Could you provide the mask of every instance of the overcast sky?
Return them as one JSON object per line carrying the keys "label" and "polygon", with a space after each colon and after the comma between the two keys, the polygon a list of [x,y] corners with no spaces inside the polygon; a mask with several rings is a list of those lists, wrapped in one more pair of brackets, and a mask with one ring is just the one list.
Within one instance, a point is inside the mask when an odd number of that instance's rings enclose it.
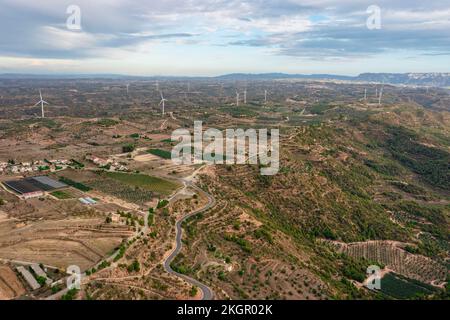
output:
{"label": "overcast sky", "polygon": [[[425,1],[421,0],[253,0],[246,1],[230,0],[41,0],[0,0],[0,73],[14,72],[27,73],[111,73],[135,75],[215,75],[236,72],[330,73],[352,75],[364,72],[450,72],[450,0]],[[77,5],[81,10],[81,30],[68,30],[66,22],[70,15],[66,12],[69,5]],[[381,29],[369,29],[366,23],[371,14],[366,11],[371,4],[381,8]]]}

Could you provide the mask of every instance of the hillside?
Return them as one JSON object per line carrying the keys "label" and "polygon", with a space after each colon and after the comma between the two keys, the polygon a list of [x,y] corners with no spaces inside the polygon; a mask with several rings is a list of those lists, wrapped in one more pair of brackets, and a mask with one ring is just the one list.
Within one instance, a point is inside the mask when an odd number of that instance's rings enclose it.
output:
{"label": "hillside", "polygon": [[[371,264],[390,267],[402,275],[439,286],[445,279],[449,247],[448,238],[450,205],[449,164],[449,118],[447,113],[438,114],[420,109],[396,107],[355,120],[351,118],[293,129],[284,136],[281,148],[282,164],[280,173],[273,177],[260,176],[257,166],[218,166],[202,177],[203,188],[215,196],[219,202],[215,209],[205,215],[198,216],[185,225],[187,236],[185,250],[175,263],[186,271],[212,286],[222,298],[287,299],[360,298],[376,298],[374,294],[356,287],[351,282],[360,283],[365,279],[366,268]],[[339,242],[346,246],[356,242],[364,244],[375,240],[394,241],[401,246],[383,248],[390,258],[377,254],[352,254],[347,250],[338,250],[330,242]],[[416,270],[407,269],[412,260]]]}

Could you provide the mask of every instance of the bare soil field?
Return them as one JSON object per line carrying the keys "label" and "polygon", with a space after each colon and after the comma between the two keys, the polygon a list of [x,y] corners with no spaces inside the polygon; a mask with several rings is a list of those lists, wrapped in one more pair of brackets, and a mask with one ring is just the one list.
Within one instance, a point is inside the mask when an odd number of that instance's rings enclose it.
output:
{"label": "bare soil field", "polygon": [[94,265],[111,252],[126,238],[133,234],[127,226],[106,225],[103,218],[92,218],[90,219],[71,219],[48,221],[42,221],[26,224],[18,224],[13,219],[0,223],[0,258],[11,260],[17,260],[29,262],[42,263],[64,269],[71,265],[78,265],[83,270]]}
{"label": "bare soil field", "polygon": [[22,284],[13,270],[8,266],[4,265],[0,265],[0,300],[8,300],[13,299],[22,295],[25,294],[25,290]]}

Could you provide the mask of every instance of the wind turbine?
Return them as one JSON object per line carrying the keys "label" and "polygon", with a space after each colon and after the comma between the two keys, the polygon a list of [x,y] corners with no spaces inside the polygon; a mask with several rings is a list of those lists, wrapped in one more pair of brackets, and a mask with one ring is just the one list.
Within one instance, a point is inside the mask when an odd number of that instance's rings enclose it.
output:
{"label": "wind turbine", "polygon": [[162,91],[160,91],[161,97],[161,101],[159,105],[162,105],[162,114],[164,117],[165,113],[165,102],[168,100],[164,98]]}
{"label": "wind turbine", "polygon": [[244,104],[247,104],[247,88],[245,88],[244,93]]}
{"label": "wind turbine", "polygon": [[265,90],[264,95],[265,99],[264,97],[265,103],[267,103],[267,90]]}
{"label": "wind turbine", "polygon": [[129,95],[129,88],[130,84],[126,84],[126,87],[127,95]]}
{"label": "wind turbine", "polygon": [[365,88],[364,95],[364,101],[367,101],[367,88]]}
{"label": "wind turbine", "polygon": [[383,94],[384,84],[383,84],[380,90],[379,101],[379,106],[381,106],[381,102]]}
{"label": "wind turbine", "polygon": [[240,95],[238,91],[236,89],[236,106],[239,107],[239,105]]}
{"label": "wind turbine", "polygon": [[158,90],[159,92],[159,81],[157,80],[155,84],[157,92]]}
{"label": "wind turbine", "polygon": [[48,106],[49,103],[43,100],[41,90],[39,90],[40,96],[40,101],[35,104],[34,106],[36,106],[40,104],[41,104],[41,108],[42,118],[45,118],[44,108],[44,104],[47,104]]}

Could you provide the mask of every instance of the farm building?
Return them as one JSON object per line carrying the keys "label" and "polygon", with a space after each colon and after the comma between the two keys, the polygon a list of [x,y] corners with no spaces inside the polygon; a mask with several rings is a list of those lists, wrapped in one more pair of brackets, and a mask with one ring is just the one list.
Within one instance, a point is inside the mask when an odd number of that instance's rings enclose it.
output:
{"label": "farm building", "polygon": [[46,176],[36,176],[38,177],[33,177],[3,182],[4,186],[20,195],[21,198],[26,199],[42,196],[47,192],[49,192],[68,187],[67,185],[58,181],[52,179]]}

